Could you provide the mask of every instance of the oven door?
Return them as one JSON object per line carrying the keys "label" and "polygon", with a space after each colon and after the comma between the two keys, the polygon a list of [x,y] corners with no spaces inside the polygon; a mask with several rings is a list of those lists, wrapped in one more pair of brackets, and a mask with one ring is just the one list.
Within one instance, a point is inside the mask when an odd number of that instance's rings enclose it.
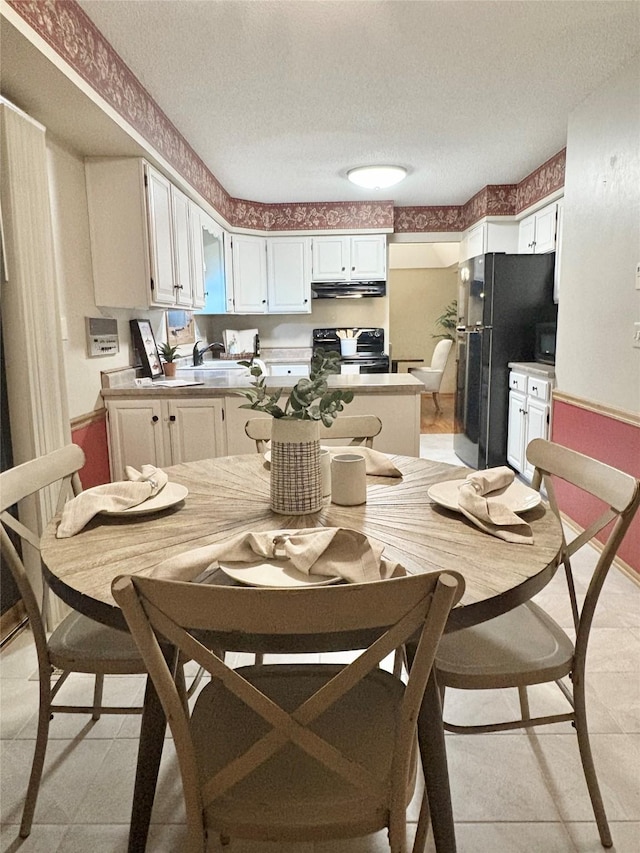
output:
{"label": "oven door", "polygon": [[346,357],[341,358],[341,365],[351,365],[359,367],[359,373],[363,374],[380,373],[389,373],[389,362],[388,357],[363,357],[361,356],[352,358]]}

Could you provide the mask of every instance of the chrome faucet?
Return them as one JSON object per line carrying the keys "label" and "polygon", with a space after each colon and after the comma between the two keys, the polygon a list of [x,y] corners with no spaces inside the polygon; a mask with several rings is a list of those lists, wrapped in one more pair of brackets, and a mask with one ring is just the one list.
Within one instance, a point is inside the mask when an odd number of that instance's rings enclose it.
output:
{"label": "chrome faucet", "polygon": [[224,351],[226,347],[221,343],[215,342],[201,349],[198,348],[198,344],[202,342],[199,339],[194,346],[192,354],[193,356],[193,366],[195,367],[203,364],[203,357],[206,352],[215,350]]}

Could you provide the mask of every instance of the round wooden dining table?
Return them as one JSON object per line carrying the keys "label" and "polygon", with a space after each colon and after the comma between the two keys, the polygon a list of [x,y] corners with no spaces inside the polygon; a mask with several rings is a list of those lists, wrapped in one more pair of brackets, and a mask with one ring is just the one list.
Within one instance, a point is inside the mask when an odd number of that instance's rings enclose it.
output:
{"label": "round wooden dining table", "polygon": [[[465,579],[465,595],[450,616],[446,630],[454,630],[490,619],[527,601],[549,582],[556,570],[562,540],[560,522],[543,502],[523,515],[532,527],[533,545],[509,543],[481,531],[458,512],[436,504],[428,495],[429,488],[436,483],[464,478],[467,468],[412,457],[390,456],[402,477],[367,476],[367,502],[359,506],[338,506],[326,499],[321,511],[310,515],[284,516],[270,510],[270,474],[268,464],[260,453],[180,464],[166,469],[170,483],[182,484],[189,490],[183,501],[153,515],[98,516],[79,533],[68,539],[56,539],[57,519],[49,524],[42,539],[42,555],[47,583],[62,600],[80,612],[103,623],[126,630],[123,617],[111,594],[111,581],[120,574],[150,575],[156,566],[190,550],[222,541],[240,532],[319,527],[343,527],[355,529],[384,544],[384,558],[400,563],[408,573],[448,570],[459,572]],[[427,689],[420,721],[420,742],[437,853],[453,853],[455,846],[439,695],[433,677]],[[166,721],[149,678],[143,716],[129,844],[129,851],[144,851]]]}

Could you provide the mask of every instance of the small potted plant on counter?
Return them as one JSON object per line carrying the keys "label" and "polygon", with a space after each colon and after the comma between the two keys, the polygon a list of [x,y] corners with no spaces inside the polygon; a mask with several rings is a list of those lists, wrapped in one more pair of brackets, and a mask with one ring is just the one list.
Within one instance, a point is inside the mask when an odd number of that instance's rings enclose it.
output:
{"label": "small potted plant on counter", "polygon": [[176,361],[179,356],[178,350],[179,346],[171,346],[167,341],[159,345],[159,353],[163,361],[163,369],[165,377],[174,377],[176,373]]}
{"label": "small potted plant on counter", "polygon": [[240,407],[270,414],[273,418],[271,436],[271,508],[277,513],[297,515],[320,511],[322,504],[322,491],[320,467],[319,423],[330,426],[344,406],[353,400],[353,391],[328,387],[327,376],[340,373],[340,353],[319,351],[312,356],[310,376],[298,380],[284,403],[280,403],[284,388],[267,391],[266,379],[260,366],[249,362],[241,362],[245,366],[249,367],[253,380],[249,389],[237,392],[250,401]]}

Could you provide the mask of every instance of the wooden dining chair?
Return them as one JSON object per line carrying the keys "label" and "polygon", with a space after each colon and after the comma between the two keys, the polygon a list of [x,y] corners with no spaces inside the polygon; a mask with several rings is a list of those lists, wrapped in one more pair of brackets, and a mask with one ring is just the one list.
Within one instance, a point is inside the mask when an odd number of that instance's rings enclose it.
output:
{"label": "wooden dining chair", "polygon": [[[219,833],[223,843],[234,837],[284,842],[355,837],[387,828],[391,853],[405,853],[406,808],[414,791],[416,763],[416,720],[437,646],[451,607],[460,599],[464,584],[458,575],[431,573],[369,583],[286,589],[213,586],[123,575],[115,579],[111,588],[145,660],[170,725],[181,772],[186,806],[189,853],[204,853],[208,834]],[[223,647],[282,652],[365,650],[350,664],[281,663],[232,669],[193,636],[201,630]],[[211,673],[190,714],[181,701],[160,645],[164,637]],[[418,641],[407,683],[378,668],[379,661],[412,636]]]}
{"label": "wooden dining chair", "polygon": [[[330,427],[320,424],[319,433],[321,442],[335,439],[348,440],[350,446],[361,445],[371,448],[373,447],[373,439],[382,431],[382,422],[377,416],[371,415],[355,416],[339,415]],[[267,444],[271,438],[271,418],[254,418],[247,421],[245,425],[245,431],[248,437],[256,442],[256,452],[263,453],[268,449]]]}
{"label": "wooden dining chair", "polygon": [[[551,510],[560,518],[560,506],[555,494],[569,484],[588,496],[593,520],[585,530],[567,541],[563,533],[561,561],[564,567],[576,636],[575,641],[537,604],[529,602],[503,615],[473,627],[451,633],[444,637],[437,654],[436,676],[443,693],[446,688],[471,690],[518,688],[521,716],[516,720],[484,725],[462,726],[445,723],[446,730],[464,733],[483,733],[569,721],[575,726],[582,764],[602,845],[610,848],[612,842],[590,747],[585,702],[585,668],[589,635],[599,595],[616,552],[640,504],[640,481],[632,476],[577,452],[542,439],[535,439],[527,446],[527,457],[535,469],[533,485],[546,491]],[[543,716],[531,716],[526,686],[555,681],[570,705],[569,712]],[[599,554],[582,607],[578,607],[570,558],[602,531],[605,537],[596,544]]]}
{"label": "wooden dining chair", "polygon": [[[146,672],[144,663],[129,633],[102,625],[76,612],[69,613],[48,637],[46,632],[38,602],[24,564],[25,553],[31,548],[39,558],[39,536],[13,516],[9,510],[16,504],[48,487],[57,489],[57,512],[61,511],[65,501],[81,490],[78,472],[86,463],[82,448],[72,444],[61,449],[3,472],[0,476],[0,552],[15,581],[29,621],[37,653],[39,680],[39,713],[34,755],[19,835],[24,838],[30,834],[46,754],[50,719],[54,713],[90,714],[95,722],[103,714],[128,714],[141,712],[142,706],[128,707],[103,706],[102,701],[104,674],[140,674]],[[87,706],[54,704],[54,699],[71,672],[96,674],[92,705]],[[56,669],[61,672],[52,684],[52,677]]]}

